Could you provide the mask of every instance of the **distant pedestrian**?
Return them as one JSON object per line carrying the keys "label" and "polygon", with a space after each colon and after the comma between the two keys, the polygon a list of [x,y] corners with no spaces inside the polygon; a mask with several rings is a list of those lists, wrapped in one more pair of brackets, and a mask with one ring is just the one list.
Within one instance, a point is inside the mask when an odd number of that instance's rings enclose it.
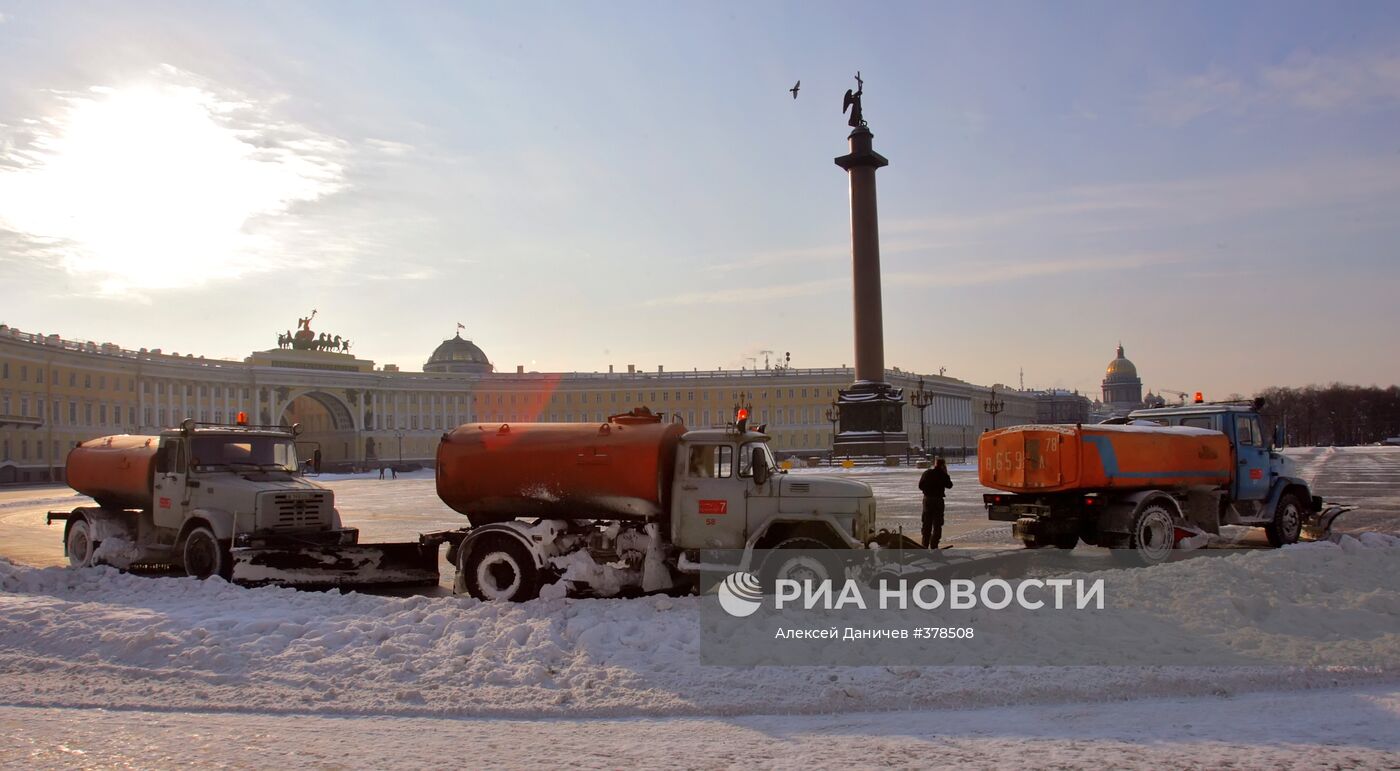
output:
{"label": "distant pedestrian", "polygon": [[391,471],[392,479],[396,480],[397,478],[397,467],[395,466],[396,467],[391,467]]}
{"label": "distant pedestrian", "polygon": [[922,535],[923,543],[926,548],[938,548],[945,520],[945,491],[953,486],[944,458],[940,456],[936,458],[934,466],[924,471],[919,482],[919,488],[923,494],[922,513]]}
{"label": "distant pedestrian", "polygon": [[386,475],[386,467],[383,463],[379,467],[379,474],[378,478],[381,480],[385,479]]}

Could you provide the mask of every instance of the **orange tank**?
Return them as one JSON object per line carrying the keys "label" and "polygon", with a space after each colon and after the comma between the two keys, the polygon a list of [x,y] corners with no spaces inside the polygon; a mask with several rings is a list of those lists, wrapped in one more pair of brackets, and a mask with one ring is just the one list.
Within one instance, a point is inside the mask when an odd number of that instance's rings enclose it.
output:
{"label": "orange tank", "polygon": [[524,517],[645,520],[661,517],[668,509],[676,449],[685,429],[680,423],[663,423],[653,416],[632,415],[611,417],[608,423],[567,423],[465,424],[443,436],[437,452],[436,487],[440,499],[475,525]]}
{"label": "orange tank", "polygon": [[66,480],[69,486],[78,492],[93,498],[104,508],[146,508],[151,505],[156,456],[160,437],[137,435],[113,435],[94,439],[83,442],[69,452],[66,463]]}
{"label": "orange tank", "polygon": [[979,480],[982,486],[1017,493],[1037,493],[1103,489],[1174,488],[1204,485],[1217,486],[1228,484],[1233,467],[1231,449],[1223,433],[1200,428],[1100,424],[1096,425],[1028,425],[986,432],[979,438]]}

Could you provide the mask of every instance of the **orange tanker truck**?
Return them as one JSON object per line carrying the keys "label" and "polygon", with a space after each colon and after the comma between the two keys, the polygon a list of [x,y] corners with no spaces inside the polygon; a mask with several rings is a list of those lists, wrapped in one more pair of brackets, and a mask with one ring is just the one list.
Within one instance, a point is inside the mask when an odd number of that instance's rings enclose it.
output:
{"label": "orange tanker truck", "polygon": [[443,436],[436,456],[437,494],[447,505],[467,517],[472,528],[444,535],[451,544],[447,557],[457,567],[456,590],[487,600],[528,600],[546,586],[576,594],[613,595],[683,589],[695,583],[704,550],[737,550],[745,554],[740,569],[747,571],[755,550],[772,550],[755,570],[770,580],[798,575],[819,579],[836,566],[810,557],[812,550],[860,549],[874,533],[875,503],[871,488],[864,483],[810,475],[791,477],[777,467],[763,431],[750,428],[743,410],[730,427],[689,430],[640,408],[601,423],[465,424]]}
{"label": "orange tanker truck", "polygon": [[1260,431],[1261,399],[1251,404],[1198,404],[1135,411],[1123,419],[1095,425],[1029,425],[989,431],[978,440],[979,480],[983,486],[1004,492],[983,495],[990,520],[1013,522],[1013,533],[1028,547],[1074,548],[1079,542],[1112,548],[1120,555],[1151,564],[1166,560],[1181,539],[1202,533],[1218,533],[1221,525],[1261,526],[1274,547],[1296,542],[1305,528],[1324,531],[1340,511],[1337,506],[1326,510],[1293,468],[1292,461],[1280,453],[1281,431],[1271,443]]}
{"label": "orange tanker truck", "polygon": [[301,477],[294,443],[298,427],[199,424],[186,420],[180,427],[151,436],[122,435],[102,437],[80,443],[69,454],[66,465],[68,483],[75,491],[93,498],[96,505],[49,513],[48,522],[63,521],[65,553],[74,567],[105,563],[124,569],[136,566],[173,566],[201,579],[216,575],[241,583],[290,585],[437,584],[438,542],[358,544],[358,529],[342,527],[332,492]]}

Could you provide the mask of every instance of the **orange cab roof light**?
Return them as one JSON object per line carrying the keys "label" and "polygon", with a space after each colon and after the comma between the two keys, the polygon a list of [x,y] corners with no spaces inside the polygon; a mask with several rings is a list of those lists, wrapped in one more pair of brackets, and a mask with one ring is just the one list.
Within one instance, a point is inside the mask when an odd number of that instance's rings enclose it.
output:
{"label": "orange cab roof light", "polygon": [[239,411],[236,415],[236,424],[240,426],[246,426],[248,423],[248,418],[247,413],[243,411]]}
{"label": "orange cab roof light", "polygon": [[1205,403],[1204,402],[1203,394],[1200,390],[1194,393],[1194,403],[1199,404]]}

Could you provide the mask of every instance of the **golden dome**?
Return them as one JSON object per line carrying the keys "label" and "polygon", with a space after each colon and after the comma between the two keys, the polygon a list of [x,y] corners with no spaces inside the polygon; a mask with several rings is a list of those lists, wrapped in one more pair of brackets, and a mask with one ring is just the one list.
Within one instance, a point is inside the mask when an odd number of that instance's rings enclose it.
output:
{"label": "golden dome", "polygon": [[1106,369],[1106,380],[1135,380],[1138,376],[1135,365],[1125,357],[1123,348],[1121,344],[1117,347],[1117,357],[1109,363]]}

